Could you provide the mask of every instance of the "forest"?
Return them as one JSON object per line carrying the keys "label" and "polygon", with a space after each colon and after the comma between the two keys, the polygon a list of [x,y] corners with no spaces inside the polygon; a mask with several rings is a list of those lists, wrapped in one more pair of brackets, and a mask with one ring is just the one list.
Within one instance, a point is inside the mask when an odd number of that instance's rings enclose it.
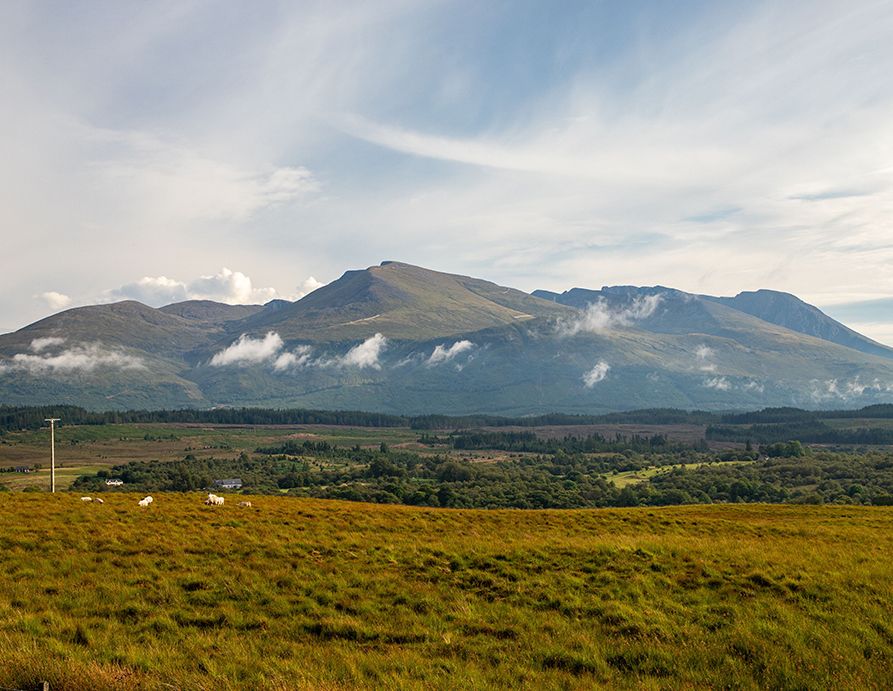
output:
{"label": "forest", "polygon": [[192,491],[211,487],[214,479],[237,477],[243,481],[242,492],[253,494],[277,494],[371,502],[463,508],[568,508],[732,502],[875,504],[893,504],[893,457],[884,452],[852,453],[811,450],[796,442],[774,444],[752,451],[709,452],[697,449],[678,449],[589,453],[581,450],[558,448],[552,453],[522,454],[492,462],[467,459],[445,453],[425,454],[388,448],[383,442],[378,449],[341,447],[324,442],[291,442],[241,453],[237,459],[196,459],[188,454],[181,462],[132,462],[78,478],[71,489],[81,492],[115,491],[104,484],[111,476],[125,481],[120,491]]}

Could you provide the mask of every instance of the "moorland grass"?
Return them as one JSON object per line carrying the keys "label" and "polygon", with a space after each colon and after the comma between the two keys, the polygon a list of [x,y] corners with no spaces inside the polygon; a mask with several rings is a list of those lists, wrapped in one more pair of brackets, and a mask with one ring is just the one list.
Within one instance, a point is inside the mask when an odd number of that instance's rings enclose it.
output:
{"label": "moorland grass", "polygon": [[442,510],[254,496],[252,508],[239,508],[234,496],[222,507],[205,507],[197,494],[162,494],[149,509],[139,509],[134,495],[105,494],[105,505],[82,503],[77,495],[0,493],[0,686],[29,689],[44,678],[56,689],[167,688],[598,688],[891,688],[893,678],[893,508],[738,505],[574,511],[500,511]]}

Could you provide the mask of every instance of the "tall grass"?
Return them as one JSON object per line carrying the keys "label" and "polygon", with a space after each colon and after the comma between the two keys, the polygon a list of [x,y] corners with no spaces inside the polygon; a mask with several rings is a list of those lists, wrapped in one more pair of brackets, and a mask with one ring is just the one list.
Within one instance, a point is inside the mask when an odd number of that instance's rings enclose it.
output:
{"label": "tall grass", "polygon": [[891,688],[893,679],[893,508],[739,505],[584,511],[448,511],[253,496],[253,508],[203,506],[199,495],[160,495],[148,510],[138,509],[135,495],[106,495],[106,505],[82,503],[77,496],[0,494],[0,686],[27,688],[46,678],[54,689],[169,688],[227,688],[476,687],[585,688],[594,687]]}

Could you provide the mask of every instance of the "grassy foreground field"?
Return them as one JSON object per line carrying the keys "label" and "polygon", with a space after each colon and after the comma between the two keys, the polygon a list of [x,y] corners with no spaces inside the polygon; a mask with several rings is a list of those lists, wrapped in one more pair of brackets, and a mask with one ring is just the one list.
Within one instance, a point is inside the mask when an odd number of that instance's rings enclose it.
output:
{"label": "grassy foreground field", "polygon": [[54,689],[159,688],[453,688],[510,687],[549,688],[633,687],[656,688],[891,688],[893,679],[893,508],[739,505],[575,511],[455,511],[266,497],[252,498],[253,508],[240,508],[232,496],[224,507],[203,507],[200,495],[159,495],[149,509],[138,509],[135,495],[106,494],[104,505],[81,502],[76,494],[0,494],[0,686],[28,689],[45,678]]}

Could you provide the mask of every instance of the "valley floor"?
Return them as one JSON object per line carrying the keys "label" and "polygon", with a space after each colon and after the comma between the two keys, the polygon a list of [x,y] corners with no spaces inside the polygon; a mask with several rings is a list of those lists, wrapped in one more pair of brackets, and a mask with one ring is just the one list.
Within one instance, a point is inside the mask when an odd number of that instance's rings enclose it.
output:
{"label": "valley floor", "polygon": [[253,496],[251,508],[239,507],[234,496],[223,507],[206,507],[198,494],[159,494],[149,509],[139,509],[136,495],[105,494],[105,504],[81,502],[78,495],[5,493],[0,502],[0,686],[26,688],[48,679],[52,689],[175,688],[621,688],[891,688],[893,677],[893,507],[725,505],[575,511],[441,510]]}

